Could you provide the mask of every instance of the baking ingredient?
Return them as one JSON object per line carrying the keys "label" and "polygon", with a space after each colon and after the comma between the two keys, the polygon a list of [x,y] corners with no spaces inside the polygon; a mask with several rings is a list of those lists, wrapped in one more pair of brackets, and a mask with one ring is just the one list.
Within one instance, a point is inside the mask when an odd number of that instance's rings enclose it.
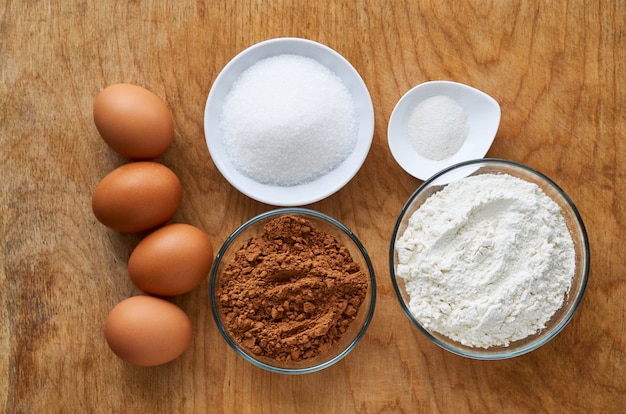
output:
{"label": "baking ingredient", "polygon": [[104,177],[93,192],[92,199],[92,209],[97,219],[106,226],[121,232],[140,232],[153,229],[165,223],[172,218],[179,206],[182,195],[181,183],[173,171],[161,164],[150,161],[141,161],[128,163],[117,168]]}
{"label": "baking ingredient", "polygon": [[217,296],[226,329],[238,344],[258,356],[279,360],[302,361],[325,353],[341,339],[354,321],[365,299],[368,286],[368,277],[352,258],[347,248],[331,235],[319,229],[310,221],[300,216],[286,215],[274,218],[265,224],[263,233],[253,237],[245,243],[225,269],[221,282],[217,288]]}
{"label": "baking ingredient", "polygon": [[97,128],[104,141],[115,151],[126,158],[137,160],[144,160],[156,158],[165,152],[173,141],[174,133],[173,118],[165,102],[152,92],[140,86],[120,83],[109,86],[100,92],[95,99],[93,110],[94,121]]}
{"label": "baking ingredient", "polygon": [[186,293],[197,287],[207,276],[210,271],[213,261],[213,247],[207,234],[198,228],[188,224],[176,223],[159,228],[145,237],[134,249],[128,262],[128,273],[133,283],[144,292],[162,296],[172,296]]}
{"label": "baking ingredient", "polygon": [[333,170],[348,157],[355,147],[358,130],[358,115],[351,94],[337,75],[314,59],[301,56],[286,54],[263,59],[242,73],[225,99],[220,124],[227,154],[234,165],[241,173],[261,183],[283,186],[297,185],[311,181]]}
{"label": "baking ingredient", "polygon": [[104,333],[108,344],[113,352],[120,358],[128,363],[140,366],[154,366],[164,364],[173,360],[182,354],[189,347],[192,337],[192,327],[190,319],[180,307],[166,300],[150,296],[135,296],[124,300],[116,305],[106,318]]}
{"label": "baking ingredient", "polygon": [[469,132],[469,125],[467,121],[467,116],[463,108],[454,100],[448,96],[438,95],[426,99],[414,108],[409,115],[407,126],[407,134],[412,147],[422,156],[431,160],[440,161],[452,156],[461,148]]}
{"label": "baking ingredient", "polygon": [[440,191],[430,196],[410,218],[406,229],[395,245],[398,260],[396,271],[406,282],[406,290],[410,297],[409,307],[411,312],[421,324],[467,346],[486,348],[497,346],[504,346],[534,334],[545,327],[546,323],[562,305],[565,295],[569,292],[575,269],[575,254],[574,245],[559,206],[535,184],[506,174],[481,174],[453,182]]}

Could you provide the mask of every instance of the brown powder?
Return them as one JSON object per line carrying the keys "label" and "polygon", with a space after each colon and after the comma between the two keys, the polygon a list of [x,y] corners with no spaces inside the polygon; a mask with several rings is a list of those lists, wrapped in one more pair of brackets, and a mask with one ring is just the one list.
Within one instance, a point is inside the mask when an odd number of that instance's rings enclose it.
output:
{"label": "brown powder", "polygon": [[255,354],[279,360],[301,361],[327,352],[333,344],[340,340],[357,314],[368,288],[368,277],[353,260],[348,250],[332,236],[315,228],[309,220],[296,216],[284,215],[271,220],[265,225],[263,233],[248,240],[236,254],[233,260],[227,267],[218,294],[226,322],[226,328],[238,343]]}

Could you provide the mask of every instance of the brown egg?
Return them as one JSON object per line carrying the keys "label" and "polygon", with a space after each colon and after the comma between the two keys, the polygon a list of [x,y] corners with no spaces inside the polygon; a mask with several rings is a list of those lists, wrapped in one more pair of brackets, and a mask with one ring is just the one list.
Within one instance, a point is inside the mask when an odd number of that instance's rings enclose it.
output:
{"label": "brown egg", "polygon": [[172,218],[179,206],[182,196],[182,187],[180,181],[172,170],[161,164],[149,161],[141,161],[122,165],[105,176],[95,189],[92,198],[92,209],[97,219],[106,226],[118,231],[131,233],[146,231],[157,227],[165,223]]}
{"label": "brown egg", "polygon": [[148,296],[135,296],[124,300],[113,308],[106,319],[104,330],[105,337],[110,348],[121,359],[129,363],[140,366],[152,366],[159,365],[172,361],[183,353],[188,347],[192,338],[192,325],[190,319],[183,310],[176,305],[166,300]]}
{"label": "brown egg", "polygon": [[130,257],[128,264],[128,272],[131,279],[138,288],[145,292],[162,296],[172,296],[186,293],[197,287],[207,276],[210,271],[213,260],[213,248],[208,235],[201,230],[189,224],[170,224],[155,231],[144,238],[136,247]]}
{"label": "brown egg", "polygon": [[109,147],[121,155],[130,159],[141,160],[153,159],[163,154],[168,148],[173,140],[174,132],[173,118],[165,102],[152,92],[139,86],[121,83],[107,87],[98,94],[94,102],[93,115],[95,124],[100,134]]}

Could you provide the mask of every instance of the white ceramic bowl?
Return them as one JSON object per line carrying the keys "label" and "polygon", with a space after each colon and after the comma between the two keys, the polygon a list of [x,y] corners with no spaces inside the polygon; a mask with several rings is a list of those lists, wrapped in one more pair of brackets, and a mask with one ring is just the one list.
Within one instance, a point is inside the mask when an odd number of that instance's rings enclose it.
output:
{"label": "white ceramic bowl", "polygon": [[[411,89],[399,100],[390,117],[388,128],[388,142],[392,155],[398,163],[407,173],[421,180],[426,180],[440,170],[460,162],[484,157],[492,144],[499,126],[501,115],[500,106],[493,98],[481,91],[466,85],[449,81],[430,81],[419,85]],[[466,113],[469,126],[468,135],[460,149],[453,155],[446,159],[438,161],[429,159],[419,154],[412,146],[407,136],[407,123],[413,109],[423,101],[434,96],[446,96],[453,99]]]}
{"label": "white ceramic bowl", "polygon": [[[250,47],[241,52],[226,65],[215,80],[207,99],[204,116],[204,126],[206,142],[213,161],[220,172],[234,187],[244,194],[260,202],[277,206],[300,206],[316,202],[331,195],[340,189],[351,180],[361,167],[370,149],[374,130],[374,113],[371,98],[364,82],[352,65],[337,52],[326,46],[310,40],[297,38],[277,38],[261,42]],[[239,172],[226,153],[220,122],[223,104],[233,85],[243,72],[258,61],[266,58],[284,54],[294,54],[314,59],[332,71],[341,79],[353,98],[358,115],[358,134],[356,146],[352,152],[339,166],[329,173],[313,181],[293,186],[279,186],[260,183]]]}

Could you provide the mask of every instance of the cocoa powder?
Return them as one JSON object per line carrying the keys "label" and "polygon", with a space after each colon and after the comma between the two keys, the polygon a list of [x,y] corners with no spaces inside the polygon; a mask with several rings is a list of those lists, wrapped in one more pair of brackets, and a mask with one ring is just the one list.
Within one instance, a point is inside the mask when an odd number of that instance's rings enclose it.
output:
{"label": "cocoa powder", "polygon": [[225,319],[226,328],[239,344],[256,355],[282,360],[301,361],[327,352],[344,334],[355,319],[368,288],[368,278],[351,256],[346,247],[339,243],[335,237],[315,228],[309,220],[293,215],[283,215],[269,221],[264,227],[263,233],[248,240],[237,252],[227,267],[221,284],[218,288],[218,296]]}

